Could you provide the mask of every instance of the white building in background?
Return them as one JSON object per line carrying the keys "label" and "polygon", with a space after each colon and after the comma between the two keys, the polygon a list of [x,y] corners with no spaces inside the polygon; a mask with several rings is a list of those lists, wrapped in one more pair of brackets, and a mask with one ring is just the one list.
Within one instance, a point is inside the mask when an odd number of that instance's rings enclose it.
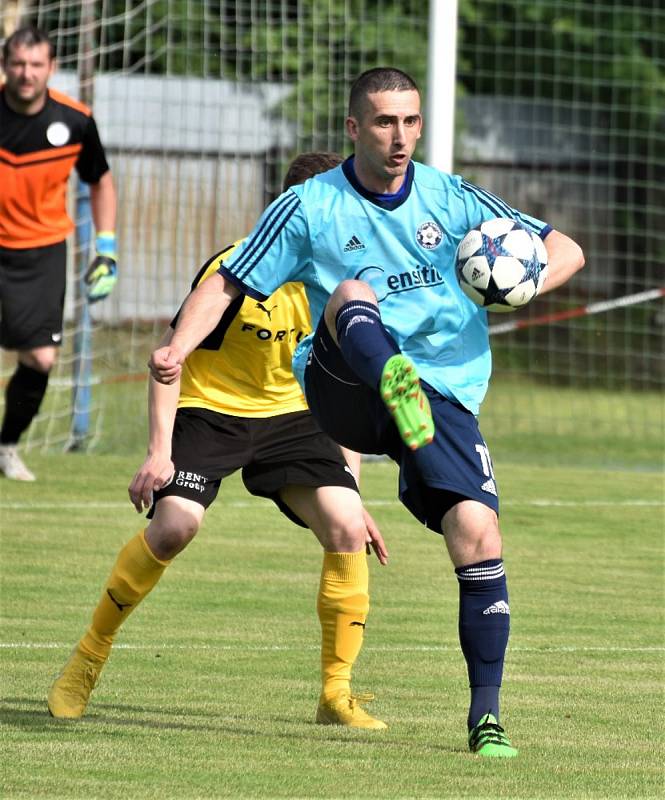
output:
{"label": "white building in background", "polygon": [[[279,105],[290,93],[289,87],[265,83],[248,85],[219,80],[132,75],[96,75],[94,86],[94,113],[118,189],[119,201],[118,227],[120,281],[110,300],[92,307],[95,319],[113,322],[134,319],[170,319],[184,297],[197,270],[210,255],[248,232],[265,206],[267,169],[278,153],[294,149],[293,125],[285,121]],[[77,98],[78,76],[63,72],[55,74],[51,86]],[[74,292],[68,292],[67,315],[72,317]],[[72,254],[70,283],[73,287],[74,260]]]}

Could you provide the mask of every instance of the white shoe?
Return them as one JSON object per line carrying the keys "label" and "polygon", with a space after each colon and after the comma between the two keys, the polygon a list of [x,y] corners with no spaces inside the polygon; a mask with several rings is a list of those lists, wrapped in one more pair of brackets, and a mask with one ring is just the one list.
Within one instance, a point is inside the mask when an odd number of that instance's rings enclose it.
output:
{"label": "white shoe", "polygon": [[4,473],[5,477],[9,479],[21,481],[36,481],[35,476],[27,467],[19,456],[15,445],[0,445],[0,472]]}

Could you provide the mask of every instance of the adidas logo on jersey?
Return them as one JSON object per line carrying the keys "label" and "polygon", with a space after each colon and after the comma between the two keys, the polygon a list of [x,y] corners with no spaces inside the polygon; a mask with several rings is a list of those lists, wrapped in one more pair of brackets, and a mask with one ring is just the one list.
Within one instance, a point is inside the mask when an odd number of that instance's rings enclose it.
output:
{"label": "adidas logo on jersey", "polygon": [[499,614],[503,614],[510,615],[510,610],[507,601],[500,600],[491,605],[483,611],[483,615]]}
{"label": "adidas logo on jersey", "polygon": [[358,251],[366,248],[365,246],[355,234],[346,244],[344,248],[344,252],[349,252]]}
{"label": "adidas logo on jersey", "polygon": [[495,483],[493,479],[489,479],[481,485],[481,490],[492,494],[497,497],[497,492]]}

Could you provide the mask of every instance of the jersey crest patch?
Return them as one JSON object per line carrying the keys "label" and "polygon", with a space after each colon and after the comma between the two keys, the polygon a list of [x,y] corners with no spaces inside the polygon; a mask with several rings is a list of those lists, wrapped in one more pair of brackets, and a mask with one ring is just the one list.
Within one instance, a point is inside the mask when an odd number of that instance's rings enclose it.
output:
{"label": "jersey crest patch", "polygon": [[64,122],[56,121],[49,125],[46,131],[46,138],[51,145],[57,147],[65,145],[70,140],[70,129]]}
{"label": "jersey crest patch", "polygon": [[428,250],[432,250],[439,246],[443,238],[443,233],[439,225],[432,219],[421,224],[418,228],[416,234],[416,239],[419,245]]}

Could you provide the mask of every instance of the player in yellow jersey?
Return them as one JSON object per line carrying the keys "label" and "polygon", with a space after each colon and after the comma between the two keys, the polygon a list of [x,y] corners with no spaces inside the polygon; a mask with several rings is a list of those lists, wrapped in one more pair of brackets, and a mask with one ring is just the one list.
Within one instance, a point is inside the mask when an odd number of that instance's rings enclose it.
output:
{"label": "player in yellow jersey", "polygon": [[[180,382],[167,386],[150,379],[148,455],[129,486],[130,499],[139,513],[148,507],[150,523],[121,549],[87,630],[48,693],[48,710],[54,718],[81,718],[109,653],[116,633],[128,615],[154,587],[173,558],[186,547],[198,531],[206,509],[216,497],[222,479],[240,468],[248,492],[272,499],[288,518],[314,532],[324,551],[317,606],[322,633],[321,653],[322,688],[316,715],[316,722],[382,730],[386,724],[368,715],[351,690],[351,669],[360,650],[369,606],[367,553],[371,547],[383,565],[388,555],[379,530],[362,505],[357,486],[360,455],[342,450],[315,424],[291,370],[292,353],[298,341],[312,329],[303,285],[291,283],[282,287],[263,303],[239,295],[223,316],[216,328],[187,359]],[[285,176],[284,189],[338,165],[342,158],[332,153],[307,153],[296,158]],[[238,242],[208,260],[193,283],[193,288],[219,269],[220,264],[234,250]],[[162,346],[171,341],[172,328],[163,337]]]}

